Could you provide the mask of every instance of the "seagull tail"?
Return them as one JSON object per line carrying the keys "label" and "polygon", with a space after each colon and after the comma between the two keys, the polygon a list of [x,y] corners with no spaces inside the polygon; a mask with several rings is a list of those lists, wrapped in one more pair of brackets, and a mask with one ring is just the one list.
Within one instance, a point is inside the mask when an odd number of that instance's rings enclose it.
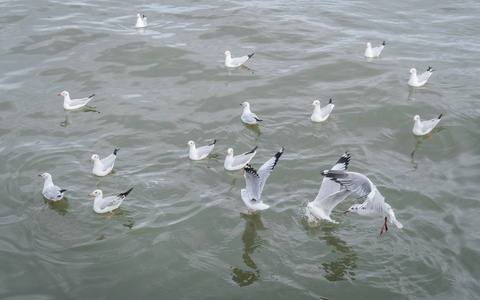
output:
{"label": "seagull tail", "polygon": [[403,225],[394,218],[391,218],[392,222],[396,225],[397,228],[403,228]]}

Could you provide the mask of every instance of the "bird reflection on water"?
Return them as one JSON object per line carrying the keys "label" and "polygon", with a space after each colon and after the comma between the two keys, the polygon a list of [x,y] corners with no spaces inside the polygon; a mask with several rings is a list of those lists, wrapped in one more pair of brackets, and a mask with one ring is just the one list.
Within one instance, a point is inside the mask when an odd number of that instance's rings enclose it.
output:
{"label": "bird reflection on water", "polygon": [[252,215],[242,214],[242,218],[246,220],[245,230],[242,236],[242,241],[244,245],[243,261],[247,267],[252,270],[244,270],[237,267],[233,269],[233,273],[232,280],[240,286],[247,286],[252,284],[256,281],[260,279],[260,271],[251,256],[257,248],[259,248],[264,242],[262,238],[258,236],[257,231],[261,230],[265,230],[263,223],[260,218],[260,213],[250,214]]}
{"label": "bird reflection on water", "polygon": [[356,261],[358,258],[351,247],[343,240],[332,234],[337,225],[325,222],[324,222],[322,226],[315,227],[313,228],[307,225],[306,229],[308,236],[316,237],[321,241],[334,248],[329,254],[325,256],[321,266],[324,272],[324,276],[328,281],[332,281],[355,280],[354,276],[355,272],[354,271],[357,267]]}

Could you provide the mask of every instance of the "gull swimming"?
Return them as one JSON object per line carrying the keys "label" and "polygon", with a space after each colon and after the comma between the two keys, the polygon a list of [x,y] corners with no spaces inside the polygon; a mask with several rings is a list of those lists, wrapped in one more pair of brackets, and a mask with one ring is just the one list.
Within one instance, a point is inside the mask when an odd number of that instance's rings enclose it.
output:
{"label": "gull swimming", "polygon": [[146,15],[141,16],[140,14],[137,14],[137,18],[135,28],[143,28],[147,26],[147,19]]}
{"label": "gull swimming", "polygon": [[344,186],[348,190],[353,192],[367,199],[361,204],[356,204],[351,206],[345,213],[351,212],[355,212],[362,216],[373,217],[384,217],[384,223],[380,232],[380,236],[383,232],[383,230],[388,231],[387,222],[387,218],[390,218],[390,222],[395,224],[399,228],[403,228],[402,224],[396,220],[393,210],[389,204],[385,202],[384,198],[373,183],[364,175],[359,173],[340,170],[331,170],[322,172],[325,176]]}
{"label": "gull swimming", "polygon": [[95,196],[93,207],[96,213],[104,213],[109,212],[113,213],[107,218],[110,219],[114,214],[113,210],[119,207],[125,198],[133,189],[133,187],[127,191],[114,196],[110,196],[103,198],[103,194],[102,190],[98,189],[89,194],[88,196]]}
{"label": "gull swimming", "polygon": [[244,168],[246,164],[248,164],[253,157],[255,156],[258,146],[252,149],[252,150],[236,156],[234,156],[234,152],[232,148],[228,149],[224,164],[224,168],[227,170],[232,171],[238,170]]}
{"label": "gull swimming", "polygon": [[332,101],[332,99],[330,99],[328,104],[322,108],[320,106],[320,102],[319,100],[315,100],[310,106],[314,106],[314,110],[311,116],[311,120],[314,122],[322,122],[328,119],[329,116],[335,106]]}
{"label": "gull swimming", "polygon": [[200,160],[206,158],[213,149],[217,141],[216,138],[212,143],[206,146],[204,146],[196,148],[195,143],[194,141],[189,141],[186,146],[189,146],[189,158],[192,160]]}
{"label": "gull swimming", "polygon": [[53,184],[53,180],[51,175],[48,173],[44,173],[40,175],[37,176],[42,177],[45,179],[44,186],[42,192],[43,196],[47,199],[51,201],[52,203],[61,200],[64,196],[64,192],[68,190],[64,189],[61,189],[57,186]]}
{"label": "gull swimming", "polygon": [[249,102],[244,102],[239,105],[245,106],[243,112],[241,116],[241,119],[244,123],[252,125],[256,124],[261,121],[264,121],[260,119],[259,119],[257,115],[250,110],[250,106]]}
{"label": "gull swimming", "polygon": [[92,172],[95,175],[100,176],[104,176],[108,174],[112,171],[117,156],[117,152],[121,149],[114,149],[113,153],[106,157],[102,159],[101,160],[97,154],[93,154],[90,160],[90,161],[94,161],[94,164]]}
{"label": "gull swimming", "polygon": [[62,93],[58,94],[58,96],[62,96],[64,97],[64,101],[63,105],[64,109],[68,110],[72,110],[80,108],[85,106],[95,95],[96,94],[92,94],[91,96],[85,98],[77,99],[71,99],[69,93],[70,92],[64,91]]}
{"label": "gull swimming", "polygon": [[366,49],[364,55],[364,56],[368,58],[372,58],[380,56],[380,55],[386,44],[386,43],[384,40],[381,45],[376,47],[372,47],[370,42],[367,43]]}
{"label": "gull swimming", "polygon": [[419,87],[425,85],[430,77],[433,73],[434,70],[430,67],[428,67],[426,71],[419,76],[417,76],[417,71],[414,67],[408,72],[410,75],[408,83],[409,86],[415,87]]}
{"label": "gull swimming", "polygon": [[249,59],[254,55],[254,53],[240,57],[233,58],[231,57],[231,53],[228,51],[227,51],[223,54],[226,56],[225,59],[225,66],[233,68],[238,67],[242,65]]}
{"label": "gull swimming", "polygon": [[243,201],[248,209],[247,213],[253,212],[257,210],[264,210],[270,207],[262,202],[261,196],[265,183],[267,179],[270,175],[274,168],[278,160],[284,152],[284,146],[276,154],[265,163],[257,170],[256,172],[254,168],[247,164],[244,168],[244,175],[246,182],[246,188],[241,190],[241,196]]}
{"label": "gull swimming", "polygon": [[413,133],[418,136],[425,135],[431,132],[436,126],[440,121],[441,118],[443,114],[440,114],[438,118],[433,119],[426,121],[421,121],[419,115],[415,115],[413,119],[414,122]]}
{"label": "gull swimming", "polygon": [[[339,223],[331,219],[330,215],[334,207],[335,207],[348,196],[352,193],[347,189],[340,191],[341,185],[327,177],[324,177],[318,193],[314,201],[308,203],[306,209],[306,215],[309,222],[313,222],[319,219],[324,219],[337,224]],[[350,160],[350,154],[346,151],[331,169],[332,170],[340,170],[345,171],[348,167]]]}

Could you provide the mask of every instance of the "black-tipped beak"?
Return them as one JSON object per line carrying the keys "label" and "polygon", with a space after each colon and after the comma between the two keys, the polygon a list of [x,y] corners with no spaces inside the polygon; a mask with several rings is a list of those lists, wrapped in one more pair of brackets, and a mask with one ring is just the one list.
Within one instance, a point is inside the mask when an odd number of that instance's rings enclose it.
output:
{"label": "black-tipped beak", "polygon": [[345,214],[350,212],[350,210],[347,210],[343,213]]}

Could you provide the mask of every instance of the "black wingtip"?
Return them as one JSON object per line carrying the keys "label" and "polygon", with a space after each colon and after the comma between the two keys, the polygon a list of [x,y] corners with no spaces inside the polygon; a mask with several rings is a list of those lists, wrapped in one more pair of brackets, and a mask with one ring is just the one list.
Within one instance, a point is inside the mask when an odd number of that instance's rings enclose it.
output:
{"label": "black wingtip", "polygon": [[438,118],[438,119],[442,119],[441,118],[443,115],[444,114],[440,114]]}
{"label": "black wingtip", "polygon": [[245,155],[253,153],[257,150],[258,146],[256,146],[250,151],[245,153]]}
{"label": "black wingtip", "polygon": [[87,98],[93,98],[95,95],[96,94],[92,94],[92,95]]}
{"label": "black wingtip", "polygon": [[143,15],[143,18],[146,18],[146,15]]}
{"label": "black wingtip", "polygon": [[254,117],[257,122],[260,122],[264,120],[259,119],[255,117]]}
{"label": "black wingtip", "polygon": [[215,145],[217,141],[217,139],[216,139],[211,143],[210,142],[209,147],[211,145]]}
{"label": "black wingtip", "polygon": [[249,55],[248,56],[249,60],[255,53],[253,53]]}
{"label": "black wingtip", "polygon": [[118,149],[114,149],[114,150],[113,154],[116,155],[117,155],[117,153],[120,149],[119,147]]}
{"label": "black wingtip", "polygon": [[345,164],[345,170],[347,169],[350,161],[351,157],[350,153],[347,150],[337,162],[336,164]]}
{"label": "black wingtip", "polygon": [[383,47],[384,46],[387,44],[384,40],[382,43]]}
{"label": "black wingtip", "polygon": [[117,196],[122,196],[126,197],[133,189],[133,187],[131,188],[127,191],[123,193],[121,193]]}
{"label": "black wingtip", "polygon": [[433,68],[429,66],[427,69],[427,71],[432,72],[436,71],[434,70],[433,69]]}
{"label": "black wingtip", "polygon": [[332,99],[330,97],[329,104],[333,104]]}
{"label": "black wingtip", "polygon": [[283,146],[275,155],[275,156],[277,159],[278,160],[281,156],[283,153],[285,148]]}
{"label": "black wingtip", "polygon": [[256,171],[251,165],[247,164],[246,164],[244,168],[244,172],[246,172],[254,176],[259,177]]}
{"label": "black wingtip", "polygon": [[68,190],[66,189],[62,189],[61,188],[60,193],[63,193]]}

